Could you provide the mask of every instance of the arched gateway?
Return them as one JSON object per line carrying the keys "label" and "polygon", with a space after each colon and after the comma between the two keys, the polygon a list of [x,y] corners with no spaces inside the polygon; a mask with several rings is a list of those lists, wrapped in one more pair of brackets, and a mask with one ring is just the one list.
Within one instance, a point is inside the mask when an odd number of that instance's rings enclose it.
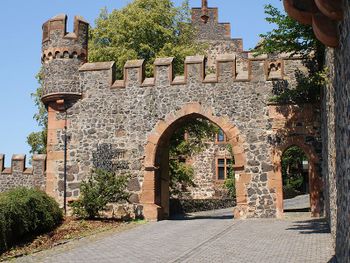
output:
{"label": "arched gateway", "polygon": [[[237,182],[237,197],[239,205],[246,205],[245,198],[245,188],[244,183],[239,179],[245,177],[244,172],[244,168],[246,164],[246,160],[243,146],[244,142],[237,128],[231,122],[229,118],[213,116],[211,108],[206,109],[197,103],[190,103],[184,105],[182,109],[174,113],[169,114],[164,120],[158,122],[152,133],[148,137],[147,145],[145,147],[145,168],[144,181],[141,196],[141,201],[144,205],[144,212],[146,217],[156,219],[168,215],[169,205],[169,180],[168,169],[169,161],[168,152],[169,140],[174,131],[186,121],[191,121],[191,119],[200,117],[208,120],[220,127],[227,137],[227,141],[232,147],[235,163],[234,168],[236,172]],[[242,175],[238,173],[243,173]]]}
{"label": "arched gateway", "polygon": [[[186,59],[184,76],[173,76],[173,58],[155,59],[153,78],[145,78],[142,60],[127,61],[123,80],[114,80],[114,62],[86,63],[88,51],[88,23],[79,17],[75,18],[74,33],[66,33],[66,16],[56,16],[43,25],[43,50],[42,55],[44,79],[44,90],[42,99],[49,111],[46,186],[46,191],[62,203],[64,188],[63,172],[66,160],[67,168],[67,200],[78,198],[80,182],[88,175],[93,167],[102,163],[107,164],[118,174],[130,174],[131,178],[128,188],[131,194],[129,209],[140,208],[147,219],[161,219],[168,211],[167,182],[158,178],[167,179],[162,153],[166,153],[167,142],[174,129],[184,121],[196,117],[204,118],[216,124],[225,132],[232,147],[236,163],[237,207],[235,211],[235,217],[282,217],[280,155],[284,145],[298,138],[298,145],[314,156],[313,177],[318,178],[317,155],[320,147],[319,111],[315,105],[271,105],[269,101],[277,87],[295,85],[295,69],[304,69],[302,61],[284,54],[277,56],[255,56],[242,50],[242,39],[231,39],[229,24],[218,23],[217,8],[206,8],[207,21],[203,23],[202,10],[194,8],[192,17],[194,25],[209,44],[208,61],[202,56],[193,56]],[[315,199],[313,209],[315,215],[319,213],[319,201]],[[208,66],[216,74],[206,74]],[[65,133],[69,139],[65,148],[64,141]],[[318,199],[320,195],[319,191],[313,198]]]}

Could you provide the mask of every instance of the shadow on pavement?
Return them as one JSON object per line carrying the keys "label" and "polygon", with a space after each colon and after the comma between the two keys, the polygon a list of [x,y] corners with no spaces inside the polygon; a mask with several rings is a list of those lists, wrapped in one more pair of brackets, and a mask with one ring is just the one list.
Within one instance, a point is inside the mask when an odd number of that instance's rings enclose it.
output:
{"label": "shadow on pavement", "polygon": [[330,233],[330,231],[329,227],[327,223],[324,219],[311,219],[313,220],[301,221],[297,221],[293,222],[293,226],[289,228],[286,229],[288,230],[295,231],[299,231],[300,234],[315,234],[320,233],[318,234]]}

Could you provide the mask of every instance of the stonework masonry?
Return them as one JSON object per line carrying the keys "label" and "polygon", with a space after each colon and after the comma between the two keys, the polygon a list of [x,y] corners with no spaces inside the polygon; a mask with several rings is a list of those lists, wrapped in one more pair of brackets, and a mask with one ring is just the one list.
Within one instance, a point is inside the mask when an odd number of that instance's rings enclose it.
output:
{"label": "stonework masonry", "polygon": [[328,48],[326,54],[325,62],[329,73],[328,78],[329,82],[326,86],[323,92],[322,111],[322,135],[323,145],[322,164],[325,186],[326,215],[329,223],[334,240],[336,251],[336,257],[338,262],[346,263],[350,262],[350,148],[350,121],[349,64],[350,46],[349,42],[350,20],[350,4],[348,0],[340,1],[322,0],[309,1],[305,6],[305,1],[293,0],[284,0],[285,9],[290,16],[305,24],[312,26],[316,37],[328,47],[333,47],[334,49]]}
{"label": "stonework masonry", "polygon": [[[233,42],[235,47],[216,57],[214,74],[207,74],[206,59],[202,56],[186,57],[184,76],[173,76],[172,58],[155,59],[154,78],[144,78],[144,60],[127,61],[123,80],[114,80],[114,62],[85,63],[86,57],[78,54],[88,54],[87,45],[88,32],[86,23],[80,18],[76,20],[74,37],[67,44],[67,37],[72,35],[65,30],[66,16],[58,16],[44,24],[50,25],[44,35],[49,37],[43,39],[43,57],[52,49],[50,59],[43,59],[44,75],[44,102],[49,109],[47,178],[46,191],[61,203],[63,196],[63,140],[66,126],[68,139],[68,172],[67,197],[73,200],[79,196],[79,185],[95,166],[106,165],[118,174],[127,174],[131,176],[129,190],[132,195],[132,206],[141,207],[143,215],[149,219],[167,218],[169,206],[168,143],[174,130],[184,122],[199,117],[212,121],[225,132],[234,154],[238,205],[235,212],[236,217],[283,217],[282,186],[280,158],[286,147],[296,144],[304,149],[312,161],[312,212],[316,217],[321,211],[321,188],[319,183],[320,135],[320,110],[313,106],[270,105],[269,100],[277,86],[284,85],[295,86],[295,69],[305,70],[301,59],[284,54],[271,57],[266,55],[255,57],[248,52],[243,52],[241,41],[230,40],[229,26],[220,24],[220,38]],[[208,26],[217,25],[217,11],[210,9],[210,16],[216,16],[214,23],[208,22]],[[68,51],[69,56],[54,55],[61,47]]]}
{"label": "stonework masonry", "polygon": [[[197,30],[197,39],[208,44],[207,56],[186,57],[184,76],[173,76],[172,58],[160,58],[155,61],[153,78],[145,78],[142,60],[128,61],[125,65],[124,80],[114,79],[114,62],[87,63],[89,24],[81,17],[75,17],[73,33],[66,31],[67,16],[59,15],[46,22],[43,26],[42,57],[44,80],[43,101],[48,109],[48,132],[47,155],[33,155],[31,168],[25,168],[25,155],[13,155],[11,168],[4,168],[4,155],[0,155],[0,193],[18,186],[33,187],[45,190],[61,204],[63,199],[64,147],[64,138],[68,138],[67,161],[67,200],[75,200],[80,194],[79,186],[95,166],[115,171],[117,175],[126,174],[130,176],[128,187],[130,194],[130,204],[111,204],[110,211],[129,216],[140,214],[151,220],[167,218],[169,210],[169,141],[173,132],[185,122],[199,117],[211,121],[222,129],[233,152],[236,184],[237,206],[234,212],[236,218],[259,217],[283,217],[283,201],[281,159],[283,152],[291,146],[299,146],[309,158],[310,198],[312,216],[319,216],[324,212],[329,222],[334,241],[338,262],[350,263],[350,96],[349,91],[350,71],[348,58],[350,54],[350,1],[343,1],[344,14],[334,19],[343,21],[338,23],[340,35],[322,34],[324,26],[336,24],[335,20],[318,16],[314,24],[315,33],[322,41],[336,45],[339,39],[339,47],[327,50],[326,62],[329,73],[329,82],[322,95],[322,105],[278,105],[270,103],[270,98],[281,88],[294,88],[297,82],[295,75],[296,70],[306,71],[302,60],[287,54],[254,56],[251,52],[243,51],[243,39],[231,39],[231,24],[219,22],[218,8],[206,8],[207,20],[205,24],[202,19],[203,9],[197,8],[192,9],[192,24]],[[214,159],[221,145],[213,145],[193,159],[197,187],[190,192],[193,198],[211,198],[220,194],[220,187],[213,177],[215,168]],[[311,21],[316,17],[312,12],[317,10],[299,12],[298,1],[284,0],[286,10],[297,17]],[[333,8],[335,12],[326,12],[327,16],[339,15],[342,11],[335,5],[328,5],[326,0],[317,2],[323,12]]]}
{"label": "stonework masonry", "polygon": [[329,73],[329,82],[327,86],[323,91],[322,100],[322,137],[323,145],[322,172],[324,176],[325,186],[325,204],[326,216],[329,223],[334,240],[336,235],[337,209],[337,197],[336,174],[336,160],[335,127],[335,93],[333,80],[334,78],[334,49],[327,49],[326,56],[326,63]]}
{"label": "stonework masonry", "polygon": [[335,102],[335,114],[336,126],[335,133],[336,163],[337,206],[336,249],[337,258],[339,262],[350,262],[350,149],[350,87],[349,89],[350,77],[349,59],[350,51],[350,5],[349,1],[343,1],[344,19],[339,25],[340,39],[340,46],[334,50],[334,66],[335,72],[334,76]]}
{"label": "stonework masonry", "polygon": [[46,155],[34,155],[32,159],[32,168],[25,168],[25,155],[13,155],[10,168],[4,168],[5,159],[4,155],[0,154],[0,192],[7,191],[20,186],[40,189],[45,191],[45,180],[46,176],[45,172],[46,170]]}
{"label": "stonework masonry", "polygon": [[191,158],[190,163],[192,165],[194,172],[193,182],[195,183],[195,187],[190,187],[184,198],[197,199],[215,199],[228,198],[227,191],[224,187],[224,180],[218,180],[217,175],[217,160],[220,158],[227,158],[232,159],[231,153],[226,149],[228,148],[226,143],[217,143],[213,142],[208,142],[204,151],[200,153],[196,154]]}
{"label": "stonework masonry", "polygon": [[206,67],[211,70],[215,70],[216,67],[215,60],[218,55],[223,54],[235,53],[243,57],[247,57],[247,53],[243,51],[243,39],[231,39],[231,27],[230,23],[219,23],[218,8],[208,8],[208,20],[206,24],[201,20],[202,10],[201,8],[192,8],[192,24],[196,31],[196,36],[197,40],[204,43],[208,45],[207,60]]}

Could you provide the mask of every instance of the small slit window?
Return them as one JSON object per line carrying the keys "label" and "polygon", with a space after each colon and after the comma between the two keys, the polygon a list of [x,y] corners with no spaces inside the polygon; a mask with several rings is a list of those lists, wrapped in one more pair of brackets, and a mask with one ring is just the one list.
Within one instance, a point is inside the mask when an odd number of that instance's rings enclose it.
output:
{"label": "small slit window", "polygon": [[220,129],[216,136],[216,141],[219,143],[224,142],[226,141],[226,137],[223,131],[223,130]]}

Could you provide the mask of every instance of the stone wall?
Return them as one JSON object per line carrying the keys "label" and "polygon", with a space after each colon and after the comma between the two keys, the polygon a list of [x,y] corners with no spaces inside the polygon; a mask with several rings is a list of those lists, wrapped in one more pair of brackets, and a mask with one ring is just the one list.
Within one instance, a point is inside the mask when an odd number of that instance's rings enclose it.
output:
{"label": "stone wall", "polygon": [[[147,141],[159,122],[166,119],[180,109],[192,103],[198,103],[218,117],[225,118],[236,126],[244,143],[235,152],[244,152],[247,160],[238,174],[249,174],[252,179],[245,186],[249,191],[247,202],[250,208],[248,212],[250,216],[261,217],[271,217],[276,216],[276,191],[268,185],[268,177],[272,175],[274,166],[270,155],[273,146],[268,139],[273,132],[267,102],[271,96],[274,85],[272,81],[268,81],[266,75],[255,76],[256,71],[260,74],[265,72],[265,60],[260,61],[256,59],[248,64],[255,69],[247,69],[252,72],[252,82],[235,80],[237,75],[234,70],[236,61],[232,56],[218,58],[219,69],[215,80],[206,80],[204,71],[204,57],[189,57],[186,61],[186,75],[182,77],[172,77],[171,72],[171,59],[158,59],[155,64],[155,78],[145,79],[142,68],[142,61],[131,61],[126,64],[124,80],[112,81],[113,69],[110,64],[86,64],[80,68],[80,86],[84,95],[82,99],[67,110],[69,143],[68,162],[69,167],[76,167],[69,172],[68,195],[73,197],[79,195],[79,184],[86,176],[94,165],[94,156],[98,155],[100,145],[108,145],[110,152],[105,151],[105,161],[109,162],[119,174],[130,173],[139,187],[143,183],[145,169],[144,162]],[[56,143],[53,147],[54,151],[61,152],[63,146],[62,129],[56,129],[52,139]],[[61,174],[62,168],[62,160],[57,159],[52,174]],[[57,111],[53,120],[50,124],[64,120],[67,115]],[[141,188],[130,189],[135,201],[140,199]],[[51,193],[58,198],[62,198],[62,189],[55,187]],[[57,181],[52,185],[62,186],[62,176],[57,176],[49,180]]]}
{"label": "stone wall", "polygon": [[[273,152],[273,161],[275,173],[273,175],[274,179],[269,183],[277,189],[277,213],[283,213],[282,179],[281,160],[283,154],[290,146],[297,146],[303,150],[309,162],[309,185],[311,212],[312,216],[321,216],[324,212],[323,195],[323,184],[321,174],[321,157],[322,151],[321,128],[321,110],[319,104],[289,105],[278,105],[270,104],[269,109],[269,116],[271,119],[271,127],[273,132],[269,136],[270,142],[274,145]],[[264,147],[262,144],[260,147]]]}
{"label": "stone wall", "polygon": [[231,39],[231,27],[230,23],[219,23],[218,10],[217,8],[208,8],[208,14],[209,18],[207,23],[204,23],[201,18],[202,13],[202,9],[198,8],[192,8],[192,25],[196,31],[196,40],[203,43],[208,46],[206,54],[207,60],[206,66],[210,71],[215,72],[216,68],[216,56],[223,54],[241,54],[243,51],[243,39]]}
{"label": "stone wall", "polygon": [[[131,194],[131,204],[142,204],[144,215],[150,219],[160,218],[162,214],[167,215],[169,200],[168,145],[172,132],[184,122],[199,117],[210,120],[224,131],[232,148],[235,161],[237,196],[236,216],[245,217],[269,217],[282,216],[282,180],[279,172],[280,160],[278,154],[282,152],[282,147],[295,137],[295,127],[300,128],[299,122],[293,118],[298,115],[287,106],[287,117],[293,121],[283,123],[287,125],[282,137],[280,133],[283,128],[275,129],[275,122],[280,123],[268,104],[277,88],[295,87],[295,70],[306,70],[299,58],[285,54],[270,56],[266,55],[255,57],[251,53],[242,51],[241,41],[231,40],[228,25],[218,23],[217,10],[209,9],[211,18],[205,27],[210,29],[201,31],[213,34],[202,36],[202,40],[211,39],[223,40],[215,52],[230,52],[230,54],[218,55],[215,60],[216,70],[215,74],[208,73],[204,56],[186,57],[184,76],[173,76],[173,58],[157,58],[154,64],[154,77],[145,78],[143,60],[128,61],[125,65],[123,80],[114,80],[114,62],[85,63],[76,71],[78,57],[62,56],[43,61],[46,69],[44,79],[44,100],[49,112],[48,135],[48,151],[46,191],[60,202],[63,197],[63,149],[65,132],[68,138],[68,160],[67,194],[68,200],[77,198],[80,193],[79,186],[94,167],[115,171],[118,175],[127,173],[131,179],[128,189]],[[301,121],[304,129],[302,144],[307,144],[310,154],[316,157],[319,138],[314,124],[310,124],[306,121]],[[68,33],[62,35],[62,41],[44,42],[43,53],[57,47],[57,43],[65,44]],[[75,80],[73,90],[68,90],[64,84],[61,90],[57,90],[57,83],[66,83]],[[318,172],[315,163],[312,172],[316,179]],[[206,179],[199,182],[202,187],[210,180],[205,175]],[[64,19],[53,18],[49,21],[61,21],[59,25],[63,25]],[[60,66],[64,64],[73,69],[68,71]],[[311,122],[318,117],[306,115]],[[75,49],[80,42],[75,41],[71,50]],[[194,12],[194,21],[198,21],[198,13]],[[85,42],[81,42],[81,50],[86,49]],[[79,92],[77,98],[74,90]],[[302,106],[299,110],[305,110]]]}
{"label": "stone wall", "polygon": [[339,262],[350,262],[350,177],[350,94],[350,87],[349,89],[350,77],[349,59],[350,51],[350,5],[349,1],[343,1],[344,18],[339,27],[341,33],[340,36],[340,43],[339,47],[335,49],[335,80],[334,84],[335,92],[335,113],[336,127],[335,131],[336,157],[337,196],[337,217],[336,254]]}
{"label": "stone wall", "polygon": [[20,186],[34,188],[38,188],[45,191],[45,181],[46,173],[45,175],[46,163],[46,155],[34,155],[32,161],[32,168],[25,168],[25,155],[13,155],[10,169],[4,167],[5,160],[5,156],[2,154],[0,154],[0,193]]}
{"label": "stone wall", "polygon": [[194,171],[194,183],[197,186],[189,189],[189,194],[190,198],[197,199],[218,199],[227,197],[227,190],[223,187],[224,180],[217,180],[217,165],[216,163],[218,158],[233,158],[227,148],[227,144],[222,143],[218,144],[212,142],[208,143],[207,147],[204,151],[200,153],[195,155],[192,160],[192,164]]}
{"label": "stone wall", "polygon": [[231,28],[230,23],[219,23],[218,8],[208,8],[208,14],[209,18],[207,22],[208,23],[204,23],[201,18],[202,14],[202,8],[192,8],[192,25],[196,28],[197,32],[197,39],[202,40],[231,40]]}
{"label": "stone wall", "polygon": [[336,174],[336,160],[335,127],[335,105],[334,75],[334,50],[329,48],[326,53],[326,63],[329,73],[329,80],[328,84],[323,91],[322,98],[322,138],[323,142],[322,163],[322,173],[324,177],[325,186],[324,191],[326,216],[329,223],[334,240],[336,235],[337,209],[337,197]]}

